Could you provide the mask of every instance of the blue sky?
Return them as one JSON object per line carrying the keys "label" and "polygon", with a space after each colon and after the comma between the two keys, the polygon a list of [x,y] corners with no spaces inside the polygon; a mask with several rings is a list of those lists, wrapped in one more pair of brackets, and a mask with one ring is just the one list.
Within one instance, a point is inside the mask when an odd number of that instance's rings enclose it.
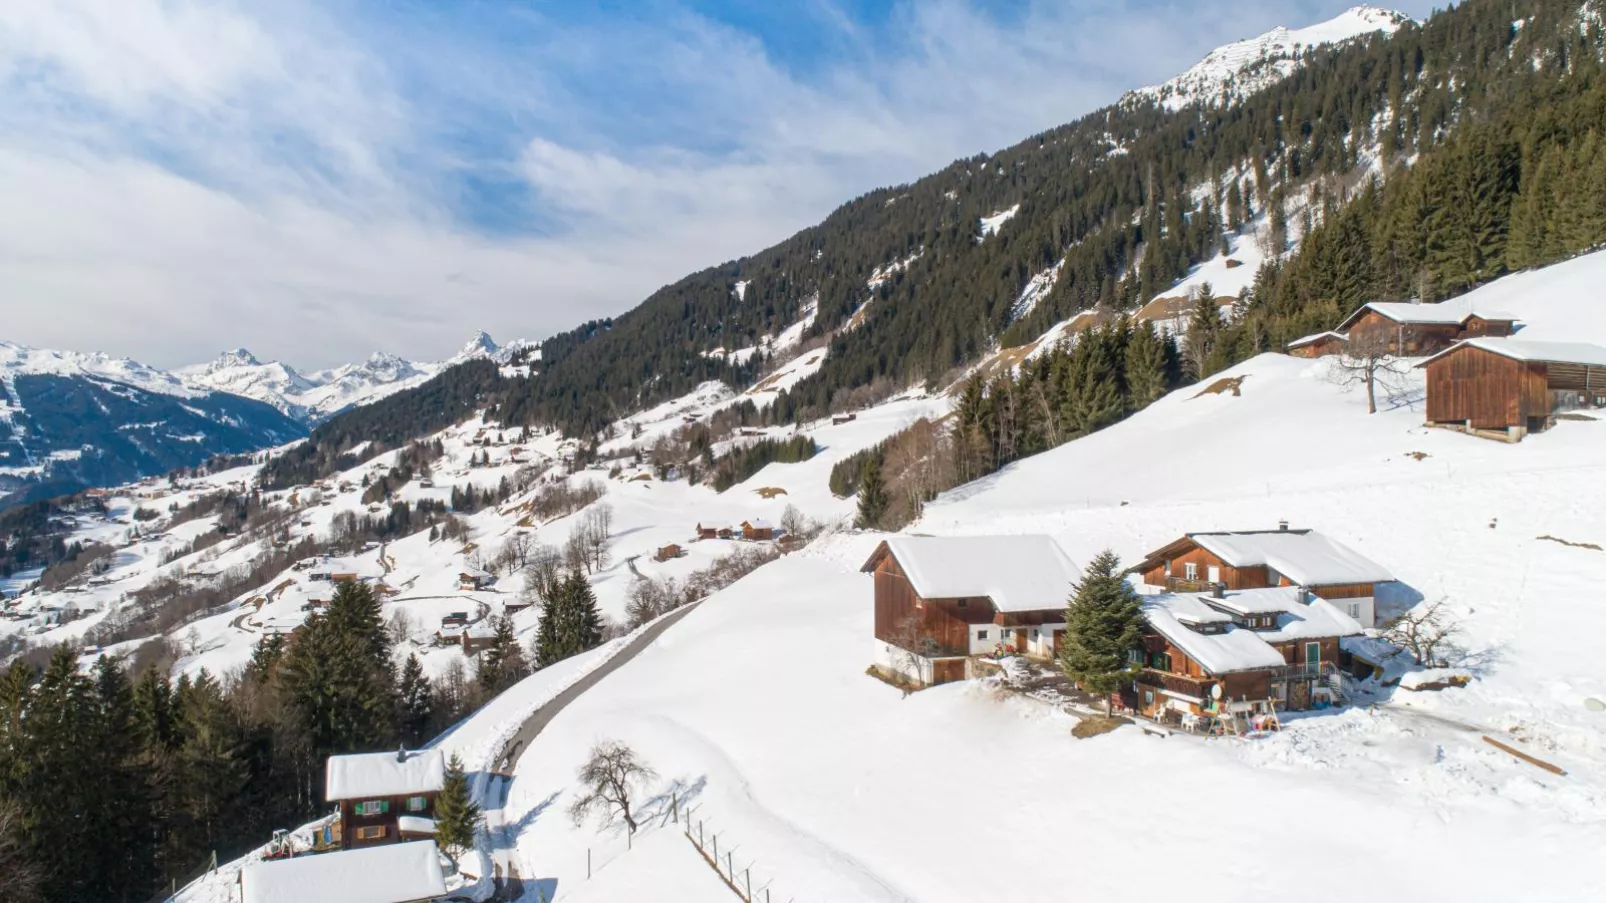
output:
{"label": "blue sky", "polygon": [[[759,249],[821,218],[840,202],[877,186],[911,180],[962,156],[1006,146],[1185,69],[1212,47],[1280,25],[1307,25],[1341,12],[1345,0],[1149,2],[1145,0],[877,0],[576,2],[12,0],[0,5],[0,239],[0,338],[47,347],[95,349],[174,367],[237,345],[311,369],[356,359],[377,348],[419,359],[442,358],[480,327],[501,339],[544,336],[594,316],[619,313],[679,275]],[[1395,5],[1420,17],[1427,3]]]}

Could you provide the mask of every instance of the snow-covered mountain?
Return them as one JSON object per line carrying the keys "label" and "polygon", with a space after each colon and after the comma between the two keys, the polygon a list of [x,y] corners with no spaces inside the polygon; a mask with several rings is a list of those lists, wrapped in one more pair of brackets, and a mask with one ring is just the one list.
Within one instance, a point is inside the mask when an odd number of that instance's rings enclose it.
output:
{"label": "snow-covered mountain", "polygon": [[1280,26],[1256,37],[1228,44],[1211,51],[1199,63],[1169,81],[1130,92],[1127,99],[1151,99],[1174,111],[1197,101],[1212,104],[1244,98],[1292,74],[1300,65],[1303,54],[1318,46],[1335,44],[1378,32],[1389,34],[1413,20],[1404,13],[1363,5],[1354,7],[1325,22],[1297,29]]}
{"label": "snow-covered mountain", "polygon": [[244,348],[227,351],[209,363],[182,368],[177,372],[183,384],[192,388],[223,391],[262,401],[303,422],[314,425],[350,408],[366,404],[424,382],[447,367],[475,359],[487,359],[503,364],[536,345],[523,339],[500,346],[482,330],[469,339],[456,354],[440,362],[413,362],[385,352],[376,352],[361,363],[304,373],[280,361],[262,362]]}

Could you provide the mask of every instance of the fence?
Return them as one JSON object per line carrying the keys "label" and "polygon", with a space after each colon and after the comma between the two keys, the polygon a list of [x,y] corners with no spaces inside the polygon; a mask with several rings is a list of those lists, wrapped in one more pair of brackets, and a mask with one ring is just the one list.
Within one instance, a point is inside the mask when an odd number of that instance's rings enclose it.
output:
{"label": "fence", "polygon": [[[773,881],[763,883],[755,890],[752,881],[752,868],[757,860],[748,860],[742,868],[738,869],[734,856],[737,845],[730,842],[727,830],[727,840],[723,858],[720,851],[720,832],[708,832],[705,818],[693,818],[693,809],[687,809],[684,819],[684,834],[729,889],[744,903],[773,903],[772,888]],[[677,805],[674,814],[677,822],[681,820]],[[783,903],[792,903],[790,897]]]}

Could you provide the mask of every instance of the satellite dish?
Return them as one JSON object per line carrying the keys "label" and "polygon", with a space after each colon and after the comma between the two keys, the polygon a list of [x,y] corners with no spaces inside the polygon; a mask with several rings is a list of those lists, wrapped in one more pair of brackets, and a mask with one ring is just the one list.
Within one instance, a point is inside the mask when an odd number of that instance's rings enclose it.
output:
{"label": "satellite dish", "polygon": [[1606,702],[1598,698],[1591,697],[1585,699],[1584,704],[1586,709],[1592,712],[1606,712]]}
{"label": "satellite dish", "polygon": [[1211,695],[1213,699],[1219,700],[1222,696],[1221,684],[1213,684],[1211,688]]}

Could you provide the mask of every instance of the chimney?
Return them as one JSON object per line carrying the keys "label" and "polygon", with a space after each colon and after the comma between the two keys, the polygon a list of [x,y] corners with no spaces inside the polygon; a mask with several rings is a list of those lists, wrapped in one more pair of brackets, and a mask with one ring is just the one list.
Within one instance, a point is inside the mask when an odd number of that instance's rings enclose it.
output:
{"label": "chimney", "polygon": [[407,751],[404,744],[400,744],[397,755],[397,761],[400,763],[405,763],[407,756]]}
{"label": "chimney", "polygon": [[1212,597],[1216,599],[1224,599],[1225,583],[1217,582],[1212,585]]}
{"label": "chimney", "polygon": [[1281,532],[1287,532],[1289,528],[1289,522],[1286,520],[1279,520],[1278,525],[1278,530]]}

